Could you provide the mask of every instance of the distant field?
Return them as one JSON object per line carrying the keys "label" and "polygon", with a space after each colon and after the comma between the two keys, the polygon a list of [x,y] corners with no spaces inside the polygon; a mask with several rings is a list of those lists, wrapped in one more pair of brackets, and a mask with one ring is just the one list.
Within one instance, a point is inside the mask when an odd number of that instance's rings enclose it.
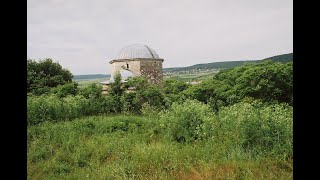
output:
{"label": "distant field", "polygon": [[82,75],[74,75],[73,79],[76,80],[86,80],[91,79],[106,78],[110,78],[111,75],[109,74],[86,74]]}
{"label": "distant field", "polygon": [[[186,74],[180,74],[164,75],[164,79],[172,78],[173,79],[180,80],[186,82],[196,81],[200,81],[214,76],[218,71],[214,70],[207,72],[198,72]],[[97,78],[95,79],[84,79],[74,80],[79,84],[79,88],[82,88],[87,86],[93,83],[97,83],[100,84],[100,82],[108,80],[110,78]]]}
{"label": "distant field", "polygon": [[180,74],[166,75],[165,74],[164,79],[166,79],[170,78],[183,81],[187,82],[196,81],[200,81],[214,76],[218,71],[213,70],[209,72],[192,73],[188,74]]}
{"label": "distant field", "polygon": [[87,79],[75,80],[75,82],[76,82],[80,85],[77,87],[81,88],[85,87],[93,83],[97,83],[100,84],[100,82],[108,80],[110,78],[97,78],[95,79]]}

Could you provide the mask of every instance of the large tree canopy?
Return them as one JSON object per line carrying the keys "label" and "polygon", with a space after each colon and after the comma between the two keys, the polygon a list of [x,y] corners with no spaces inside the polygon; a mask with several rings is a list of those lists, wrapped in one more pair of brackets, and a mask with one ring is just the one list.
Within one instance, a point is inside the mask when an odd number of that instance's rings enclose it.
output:
{"label": "large tree canopy", "polygon": [[206,80],[200,84],[191,87],[183,91],[182,94],[192,99],[196,99],[202,102],[208,103],[210,101],[221,101],[221,104],[228,105],[241,101],[244,97],[250,97],[267,101],[273,101],[284,102],[292,104],[293,96],[293,69],[292,62],[284,63],[268,61],[264,61],[259,63],[248,63],[242,66],[226,70],[222,70],[211,79]]}
{"label": "large tree canopy", "polygon": [[55,87],[59,85],[63,85],[67,83],[72,82],[72,78],[73,76],[69,70],[65,69],[63,69],[61,65],[58,63],[49,58],[45,59],[38,62],[34,61],[36,60],[28,59],[27,62],[27,91],[28,93],[41,94],[49,91],[51,87]]}

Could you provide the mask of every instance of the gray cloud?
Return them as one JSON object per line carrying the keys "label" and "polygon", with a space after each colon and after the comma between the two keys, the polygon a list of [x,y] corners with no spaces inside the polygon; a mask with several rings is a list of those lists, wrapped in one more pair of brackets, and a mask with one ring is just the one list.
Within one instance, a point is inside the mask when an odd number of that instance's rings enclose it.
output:
{"label": "gray cloud", "polygon": [[129,44],[138,43],[146,44],[155,49],[160,56],[165,59],[164,67],[184,66],[207,62],[252,59],[258,59],[279,54],[292,52],[293,47],[293,7],[292,0],[176,0],[96,0],[92,1],[82,0],[28,0],[28,57],[33,59],[52,58],[68,69],[74,74],[103,73],[111,73],[111,67],[108,61],[115,57],[121,48]]}

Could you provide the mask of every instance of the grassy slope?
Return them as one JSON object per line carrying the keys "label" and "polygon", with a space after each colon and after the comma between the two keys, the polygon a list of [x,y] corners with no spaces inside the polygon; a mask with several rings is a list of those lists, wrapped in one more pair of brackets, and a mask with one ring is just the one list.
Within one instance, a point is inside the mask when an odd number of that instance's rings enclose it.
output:
{"label": "grassy slope", "polygon": [[[168,141],[150,131],[158,118],[152,118],[128,116],[118,116],[114,117],[100,116],[95,116],[69,122],[53,123],[45,123],[41,125],[28,128],[28,179],[116,179],[254,179],[292,179],[292,162],[277,161],[271,158],[261,158],[257,159],[245,154],[232,153],[227,156],[225,154],[227,149],[222,146],[215,146],[213,141],[206,141],[205,143],[189,144],[181,144]],[[123,121],[137,122],[129,126],[129,129],[115,129],[114,122],[125,122]]]}

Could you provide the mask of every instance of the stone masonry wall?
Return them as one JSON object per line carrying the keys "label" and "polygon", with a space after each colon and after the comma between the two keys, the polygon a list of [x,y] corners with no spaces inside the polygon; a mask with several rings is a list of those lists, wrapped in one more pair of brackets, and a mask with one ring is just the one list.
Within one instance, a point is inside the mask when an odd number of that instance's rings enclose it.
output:
{"label": "stone masonry wall", "polygon": [[141,75],[147,77],[149,81],[150,82],[154,84],[158,84],[162,83],[163,79],[162,61],[158,60],[150,59],[151,60],[147,60],[141,61],[140,65],[140,69]]}
{"label": "stone masonry wall", "polygon": [[[119,60],[111,61],[112,67],[112,74],[114,74],[118,71],[125,69],[130,71],[134,74],[139,76],[141,75],[147,78],[151,83],[156,84],[162,83],[163,79],[163,72],[162,65],[163,59],[129,59],[125,60]],[[126,67],[130,66],[129,67],[129,68]]]}

